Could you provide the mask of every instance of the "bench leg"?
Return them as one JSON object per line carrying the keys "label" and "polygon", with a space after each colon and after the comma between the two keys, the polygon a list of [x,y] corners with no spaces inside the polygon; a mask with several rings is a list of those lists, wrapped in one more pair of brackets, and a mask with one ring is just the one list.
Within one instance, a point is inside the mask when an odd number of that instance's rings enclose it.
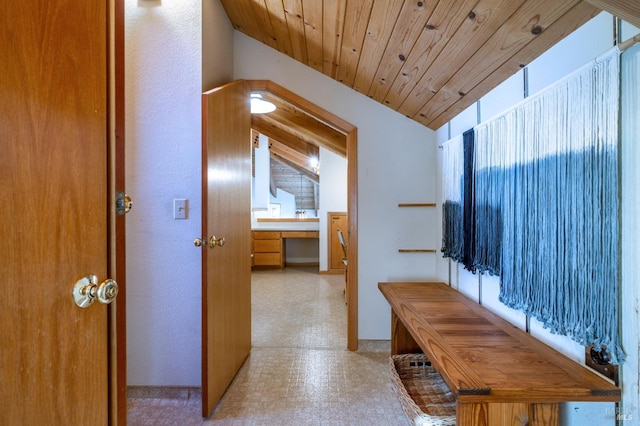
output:
{"label": "bench leg", "polygon": [[488,426],[501,425],[524,426],[558,426],[558,404],[551,404],[503,403],[462,403],[458,401],[456,409],[457,424],[467,426]]}
{"label": "bench leg", "polygon": [[399,319],[395,312],[392,309],[391,316],[391,355],[396,355],[410,353],[422,353],[423,351],[415,341],[404,325]]}

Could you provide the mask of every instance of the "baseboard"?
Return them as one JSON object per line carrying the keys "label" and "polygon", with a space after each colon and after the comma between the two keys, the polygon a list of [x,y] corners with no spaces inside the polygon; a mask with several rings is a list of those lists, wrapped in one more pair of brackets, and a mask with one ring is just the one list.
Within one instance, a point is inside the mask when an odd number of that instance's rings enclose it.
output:
{"label": "baseboard", "polygon": [[328,270],[324,270],[319,272],[320,274],[329,275],[344,275],[345,273],[344,269],[332,269]]}
{"label": "baseboard", "polygon": [[383,352],[390,353],[391,347],[391,340],[358,340],[358,352]]}
{"label": "baseboard", "polygon": [[287,257],[285,260],[286,264],[305,265],[319,265],[319,260],[318,258],[310,257]]}
{"label": "baseboard", "polygon": [[187,400],[196,397],[200,397],[201,393],[201,387],[161,386],[127,386],[127,398],[150,399],[182,399]]}
{"label": "baseboard", "polygon": [[285,264],[285,266],[319,266],[319,262],[315,261],[301,261],[293,259],[294,260],[287,260]]}

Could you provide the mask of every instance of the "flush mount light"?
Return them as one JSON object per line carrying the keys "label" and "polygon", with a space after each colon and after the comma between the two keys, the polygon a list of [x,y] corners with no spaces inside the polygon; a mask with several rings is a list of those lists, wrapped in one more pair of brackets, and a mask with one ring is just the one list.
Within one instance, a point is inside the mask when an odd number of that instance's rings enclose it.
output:
{"label": "flush mount light", "polygon": [[275,111],[276,107],[273,103],[263,100],[261,95],[256,93],[251,93],[251,114],[258,114],[269,113]]}
{"label": "flush mount light", "polygon": [[316,157],[312,157],[309,161],[311,167],[316,175],[319,175],[320,171],[320,166],[319,161]]}

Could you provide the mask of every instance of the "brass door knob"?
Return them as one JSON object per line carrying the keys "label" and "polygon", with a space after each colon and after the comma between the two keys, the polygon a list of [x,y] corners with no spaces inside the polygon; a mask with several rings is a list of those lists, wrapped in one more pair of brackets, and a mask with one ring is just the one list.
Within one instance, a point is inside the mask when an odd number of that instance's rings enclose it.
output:
{"label": "brass door knob", "polygon": [[225,238],[217,238],[214,236],[212,236],[207,239],[206,237],[198,238],[194,239],[194,244],[196,247],[207,248],[215,248],[216,246],[220,247],[224,246],[225,242]]}
{"label": "brass door knob", "polygon": [[95,302],[96,298],[100,303],[108,304],[114,301],[119,291],[117,282],[112,279],[107,279],[98,285],[98,278],[94,275],[87,275],[76,282],[72,292],[76,305],[82,308],[86,308]]}
{"label": "brass door knob", "polygon": [[223,247],[225,244],[225,237],[217,239],[214,235],[210,239],[210,247],[213,248],[216,246]]}

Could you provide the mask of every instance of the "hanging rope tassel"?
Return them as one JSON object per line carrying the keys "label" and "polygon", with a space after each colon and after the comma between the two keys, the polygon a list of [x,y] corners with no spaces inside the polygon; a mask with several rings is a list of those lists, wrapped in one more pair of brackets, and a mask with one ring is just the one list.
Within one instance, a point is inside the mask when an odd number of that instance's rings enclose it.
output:
{"label": "hanging rope tassel", "polygon": [[443,179],[443,194],[444,198],[443,209],[442,251],[444,257],[448,257],[457,262],[463,261],[464,233],[463,202],[463,194],[462,189],[464,160],[463,151],[462,136],[451,140],[443,146],[443,162],[448,165],[444,172]]}
{"label": "hanging rope tassel", "polygon": [[623,360],[624,356],[619,343],[618,316],[618,141],[619,55],[614,51],[517,106],[499,118],[476,128],[473,192],[475,233],[473,269],[501,276],[500,300],[509,307],[520,310],[542,322],[551,332],[566,335],[584,345],[606,346],[614,362]]}

